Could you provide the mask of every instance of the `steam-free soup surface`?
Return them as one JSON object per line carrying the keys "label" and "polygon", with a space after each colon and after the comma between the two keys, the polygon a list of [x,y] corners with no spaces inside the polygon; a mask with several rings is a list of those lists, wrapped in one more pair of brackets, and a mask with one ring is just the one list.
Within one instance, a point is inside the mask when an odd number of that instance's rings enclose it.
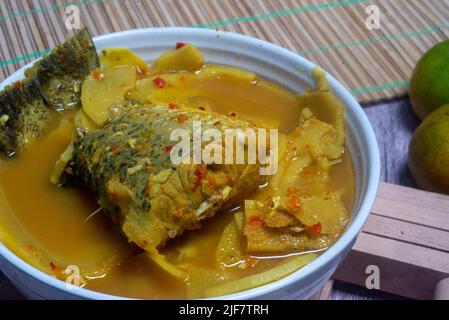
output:
{"label": "steam-free soup surface", "polygon": [[[5,237],[8,246],[29,262],[48,273],[60,275],[66,265],[76,265],[82,270],[88,270],[87,288],[115,295],[144,298],[187,298],[185,283],[164,271],[133,245],[129,244],[103,213],[95,214],[99,206],[87,191],[74,188],[59,188],[51,183],[49,179],[55,162],[67,146],[71,136],[71,126],[57,126],[13,159],[2,159],[0,165],[0,194],[2,205],[0,212],[0,224],[9,236]],[[197,106],[205,106],[223,114],[234,114],[238,117],[260,121],[280,128],[286,134],[296,126],[299,116],[299,101],[297,95],[261,80],[247,82],[224,77],[194,83],[195,90],[183,89],[178,92],[179,103],[188,102]],[[200,267],[218,271],[213,254],[224,228],[232,219],[232,213],[222,212],[204,224],[201,230],[187,233],[181,237],[169,242],[163,252],[169,257],[179,248],[191,243],[195,249],[203,253],[183,261]],[[342,162],[332,167],[331,177],[332,190],[342,190],[342,199],[347,210],[351,212],[354,186],[350,156],[346,151]],[[264,257],[251,267],[232,271],[238,277],[261,272],[292,258],[280,256]],[[170,99],[168,95],[159,97],[168,103]],[[269,185],[260,188],[261,197]],[[74,115],[68,114],[63,117],[71,120]],[[325,113],[326,105],[322,105],[320,111]],[[189,96],[188,91],[195,93]]]}

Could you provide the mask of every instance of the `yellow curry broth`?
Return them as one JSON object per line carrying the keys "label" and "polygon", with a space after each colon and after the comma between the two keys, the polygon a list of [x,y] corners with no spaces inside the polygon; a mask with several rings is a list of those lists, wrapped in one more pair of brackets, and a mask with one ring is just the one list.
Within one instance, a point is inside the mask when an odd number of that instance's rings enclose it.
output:
{"label": "yellow curry broth", "polygon": [[53,165],[69,142],[73,126],[69,125],[62,126],[32,144],[14,159],[3,159],[0,168],[1,184],[6,202],[10,207],[10,212],[0,212],[9,230],[17,234],[21,228],[25,229],[31,239],[25,244],[32,254],[34,247],[40,248],[51,260],[46,263],[44,267],[48,267],[50,262],[54,263],[75,264],[86,267],[103,259],[107,260],[115,256],[122,256],[127,249],[121,238],[112,227],[107,218],[100,214],[87,219],[90,214],[99,207],[85,191],[70,188],[62,189],[55,186],[49,180]]}
{"label": "yellow curry broth", "polygon": [[[87,279],[86,288],[123,296],[145,298],[188,298],[185,282],[166,273],[139,250],[127,243],[103,213],[90,215],[99,208],[92,196],[79,189],[71,188],[62,189],[52,185],[49,178],[54,164],[70,141],[71,127],[65,123],[57,129],[42,137],[13,159],[2,159],[0,166],[1,199],[5,204],[0,213],[0,221],[15,242],[8,245],[16,251],[23,250],[22,257],[39,268],[62,278],[60,271],[68,265],[78,265]],[[178,88],[174,85],[153,92],[148,102],[183,104],[200,107],[226,114],[235,113],[239,117],[260,121],[287,133],[297,125],[301,106],[310,108],[311,104],[320,103],[320,110],[312,110],[333,119],[325,110],[336,110],[338,102],[320,90],[312,96],[302,100],[290,92],[262,80],[254,78],[245,73],[240,77],[206,74],[215,67],[207,65],[203,71],[168,75],[167,82],[182,83]],[[207,270],[212,278],[219,274],[233,279],[267,270],[290,259],[286,257],[264,257],[247,269],[234,268],[224,271],[218,268],[214,253],[223,229],[232,219],[232,214],[224,212],[204,223],[202,230],[187,233],[179,238],[172,240],[163,251],[169,260],[182,266],[194,265]],[[331,170],[331,191],[343,191],[342,199],[347,209],[351,213],[354,185],[350,156],[345,152],[342,162],[334,165]],[[269,183],[250,198],[255,199],[264,198],[272,187]]]}
{"label": "yellow curry broth", "polygon": [[282,133],[286,133],[293,129],[297,124],[297,119],[299,115],[298,100],[296,95],[260,79],[253,82],[247,82],[223,78],[216,78],[204,81],[199,84],[199,96],[215,102],[215,111],[221,113],[227,114],[234,112],[241,118],[260,122],[279,129]]}
{"label": "yellow curry broth", "polygon": [[[169,73],[147,78],[142,78],[137,81],[135,88],[128,91],[127,98],[141,103],[168,104],[172,103],[177,105],[203,109],[207,111],[213,111],[224,114],[237,116],[241,118],[261,122],[270,127],[279,128],[281,132],[286,133],[292,130],[297,124],[297,119],[299,115],[299,101],[296,95],[268,82],[258,78],[252,73],[234,68],[210,65],[206,65],[196,72]],[[155,79],[163,79],[163,88],[158,87],[155,83]]]}

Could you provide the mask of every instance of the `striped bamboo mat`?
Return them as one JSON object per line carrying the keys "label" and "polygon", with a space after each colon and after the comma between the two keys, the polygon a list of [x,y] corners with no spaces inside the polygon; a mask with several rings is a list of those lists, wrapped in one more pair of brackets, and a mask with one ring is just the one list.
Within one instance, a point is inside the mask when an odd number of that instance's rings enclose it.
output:
{"label": "striped bamboo mat", "polygon": [[[187,26],[199,28],[211,28],[241,33],[260,38],[278,44],[310,59],[332,74],[341,81],[363,102],[392,98],[406,93],[409,78],[416,61],[431,46],[449,37],[449,0],[282,0],[278,1],[260,0],[80,0],[76,1],[50,0],[0,0],[0,81],[20,67],[43,54],[66,37],[65,18],[65,8],[69,5],[77,5],[80,10],[81,23],[87,26],[94,35],[135,28],[169,26]],[[371,5],[377,6],[380,14],[380,29],[369,30],[365,23],[369,15],[365,10]]]}

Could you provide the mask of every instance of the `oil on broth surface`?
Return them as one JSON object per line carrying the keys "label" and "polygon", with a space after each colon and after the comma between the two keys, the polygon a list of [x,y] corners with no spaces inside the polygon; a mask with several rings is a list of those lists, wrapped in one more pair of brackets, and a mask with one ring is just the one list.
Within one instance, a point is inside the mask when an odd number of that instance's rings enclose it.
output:
{"label": "oil on broth surface", "polygon": [[[19,243],[17,251],[24,250],[20,255],[39,268],[48,273],[54,272],[55,266],[74,264],[86,269],[91,269],[97,264],[106,265],[102,272],[93,273],[87,283],[87,288],[116,295],[143,298],[186,298],[186,290],[183,282],[165,273],[137,249],[127,243],[103,214],[90,215],[99,208],[93,198],[79,189],[61,189],[51,184],[49,180],[53,165],[70,140],[70,129],[62,126],[32,144],[14,159],[2,159],[0,166],[0,181],[3,200],[7,205],[0,213],[0,221],[14,239]],[[188,98],[190,102],[209,103],[215,111],[225,114],[236,112],[238,116],[279,126],[284,134],[295,126],[299,116],[298,100],[296,96],[282,89],[260,80],[256,82],[244,82],[233,79],[222,78],[211,81],[204,81],[195,85],[194,95],[190,96],[184,91],[179,94]],[[204,224],[200,231],[188,233],[169,243],[163,253],[170,255],[176,247],[181,246],[187,242],[194,242],[200,252],[214,252],[222,231],[232,218],[231,214],[222,213]],[[342,198],[347,210],[351,213],[354,190],[354,182],[350,157],[346,152],[341,163],[333,166],[331,173],[333,190],[344,190]],[[268,269],[290,258],[262,259],[256,267],[235,271],[240,276],[247,275]],[[210,269],[216,269],[213,254],[201,255],[197,258],[193,258],[189,262]],[[27,257],[26,251],[30,253],[34,260]],[[320,110],[326,109],[324,104]]]}

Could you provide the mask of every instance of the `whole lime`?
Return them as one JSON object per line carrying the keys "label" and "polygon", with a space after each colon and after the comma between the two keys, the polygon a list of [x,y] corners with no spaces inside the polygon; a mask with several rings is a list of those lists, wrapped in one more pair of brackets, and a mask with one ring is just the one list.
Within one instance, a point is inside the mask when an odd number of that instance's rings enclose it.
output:
{"label": "whole lime", "polygon": [[418,62],[414,70],[410,83],[409,96],[412,107],[416,115],[422,120],[429,114],[437,108],[445,104],[449,104],[449,40],[438,44],[429,50]]}
{"label": "whole lime", "polygon": [[423,189],[430,191],[449,194],[449,104],[440,107],[429,115],[416,130],[409,145],[408,160],[410,170],[417,184]]}

